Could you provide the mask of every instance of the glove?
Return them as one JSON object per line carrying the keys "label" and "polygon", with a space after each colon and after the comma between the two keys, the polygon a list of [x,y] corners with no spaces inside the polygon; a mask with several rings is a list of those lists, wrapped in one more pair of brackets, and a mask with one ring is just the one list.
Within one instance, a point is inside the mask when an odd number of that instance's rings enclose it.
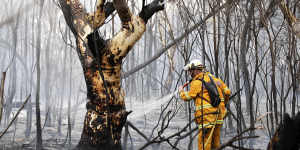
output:
{"label": "glove", "polygon": [[184,90],[183,91],[184,86],[180,86],[178,89],[179,92],[183,92]]}

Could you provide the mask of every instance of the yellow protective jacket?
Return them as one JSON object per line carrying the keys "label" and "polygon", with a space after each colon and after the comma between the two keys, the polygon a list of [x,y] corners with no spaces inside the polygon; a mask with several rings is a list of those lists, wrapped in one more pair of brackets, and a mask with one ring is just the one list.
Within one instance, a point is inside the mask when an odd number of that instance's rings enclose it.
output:
{"label": "yellow protective jacket", "polygon": [[[214,126],[216,124],[223,124],[223,119],[226,114],[226,110],[225,105],[228,102],[231,91],[221,79],[215,77],[211,74],[208,72],[204,72],[206,73],[201,73],[195,76],[191,82],[190,85],[190,90],[186,92],[180,92],[180,96],[183,100],[188,101],[193,99],[195,102],[196,111],[195,112],[196,123],[197,123],[200,130],[202,127],[206,128],[210,128]],[[217,86],[221,102],[218,107],[214,107],[210,104],[210,100],[208,92],[203,85],[202,81],[200,80],[202,79],[207,82],[211,82],[209,76],[211,76]],[[203,113],[204,115],[201,114]]]}

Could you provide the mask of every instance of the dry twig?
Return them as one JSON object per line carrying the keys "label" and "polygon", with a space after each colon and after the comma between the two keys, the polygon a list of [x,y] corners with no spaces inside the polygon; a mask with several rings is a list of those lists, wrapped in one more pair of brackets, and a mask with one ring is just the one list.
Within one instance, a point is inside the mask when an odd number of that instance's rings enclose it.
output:
{"label": "dry twig", "polygon": [[29,100],[31,96],[32,95],[29,95],[24,102],[16,114],[7,127],[0,135],[0,140],[2,137],[8,130],[12,124],[16,119],[21,111],[25,106],[26,104]]}
{"label": "dry twig", "polygon": [[230,147],[242,150],[250,150],[250,149],[242,147],[235,146],[233,143],[237,141],[243,140],[246,139],[257,138],[260,136],[244,136],[242,137],[243,134],[247,132],[252,131],[263,128],[259,126],[260,127],[251,127],[247,129],[246,129],[239,134],[235,136],[225,143],[220,146],[217,150],[220,150],[225,148],[226,147]]}

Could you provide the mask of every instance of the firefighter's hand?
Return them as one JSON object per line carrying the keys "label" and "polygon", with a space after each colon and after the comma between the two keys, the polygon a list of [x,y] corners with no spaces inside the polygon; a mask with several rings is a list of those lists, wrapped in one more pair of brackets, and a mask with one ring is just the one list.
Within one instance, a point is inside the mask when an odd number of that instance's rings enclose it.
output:
{"label": "firefighter's hand", "polygon": [[185,87],[181,86],[178,88],[179,93],[180,92],[183,92],[183,88]]}

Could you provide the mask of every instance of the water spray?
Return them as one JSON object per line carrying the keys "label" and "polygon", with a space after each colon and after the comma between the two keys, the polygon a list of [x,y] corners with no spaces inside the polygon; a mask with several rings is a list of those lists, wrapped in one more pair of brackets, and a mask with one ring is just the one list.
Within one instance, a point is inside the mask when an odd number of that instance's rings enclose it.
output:
{"label": "water spray", "polygon": [[156,109],[160,107],[164,104],[171,100],[172,98],[173,97],[178,93],[180,88],[184,89],[183,88],[189,85],[190,81],[187,82],[173,92],[169,94],[155,100],[148,100],[148,101],[144,103],[134,104],[134,107],[130,109],[132,109],[134,108],[133,112],[128,116],[129,121],[130,120],[134,120],[151,112]]}

